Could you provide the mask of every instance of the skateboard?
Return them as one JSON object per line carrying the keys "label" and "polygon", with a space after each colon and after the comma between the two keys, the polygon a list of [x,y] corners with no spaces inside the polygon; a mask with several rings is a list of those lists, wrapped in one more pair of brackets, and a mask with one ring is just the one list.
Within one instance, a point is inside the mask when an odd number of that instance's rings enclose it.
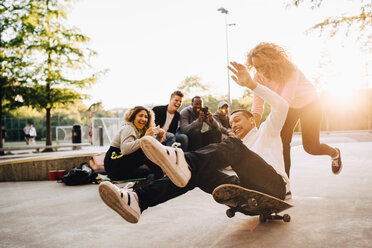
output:
{"label": "skateboard", "polygon": [[101,182],[105,181],[109,181],[113,183],[114,184],[119,184],[129,182],[144,181],[147,179],[145,178],[137,178],[122,180],[112,180],[106,175],[98,174],[97,181]]}
{"label": "skateboard", "polygon": [[282,215],[278,215],[278,213],[283,211],[294,206],[284,201],[264,193],[259,192],[254,190],[247,189],[240,186],[229,184],[225,184],[219,186],[215,188],[212,194],[215,201],[221,204],[225,204],[230,208],[226,210],[226,215],[230,218],[234,217],[236,212],[240,212],[246,215],[253,216],[259,215],[259,219],[261,223],[266,222],[266,220],[282,220],[285,222],[290,222],[290,215],[286,214]]}

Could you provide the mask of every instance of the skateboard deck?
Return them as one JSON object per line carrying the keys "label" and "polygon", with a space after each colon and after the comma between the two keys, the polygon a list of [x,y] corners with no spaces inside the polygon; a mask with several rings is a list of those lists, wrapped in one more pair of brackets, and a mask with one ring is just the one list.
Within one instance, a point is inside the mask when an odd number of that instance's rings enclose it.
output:
{"label": "skateboard deck", "polygon": [[225,184],[221,185],[214,189],[213,193],[213,197],[218,203],[227,205],[229,208],[226,212],[227,216],[231,218],[235,215],[236,212],[240,212],[246,215],[253,216],[259,215],[260,222],[264,222],[269,219],[271,220],[280,219],[286,222],[290,222],[290,217],[287,213],[282,216],[277,214],[289,208],[294,206],[284,201],[264,193],[259,192],[254,190],[247,189],[240,186],[229,184]]}
{"label": "skateboard deck", "polygon": [[143,181],[147,179],[145,178],[137,178],[122,180],[112,180],[106,175],[98,174],[98,180],[99,182],[108,181],[112,182],[114,184],[119,184],[129,182]]}

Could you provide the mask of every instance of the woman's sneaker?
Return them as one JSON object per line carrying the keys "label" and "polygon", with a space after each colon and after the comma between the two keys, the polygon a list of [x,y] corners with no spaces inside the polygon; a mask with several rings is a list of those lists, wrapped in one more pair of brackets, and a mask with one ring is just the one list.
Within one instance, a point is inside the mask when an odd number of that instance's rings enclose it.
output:
{"label": "woman's sneaker", "polygon": [[141,211],[139,207],[137,194],[129,187],[125,187],[121,189],[111,183],[106,181],[101,183],[98,188],[99,193],[101,198],[107,206],[108,206],[118,213],[122,217],[127,221],[131,223],[136,223],[140,220]]}
{"label": "woman's sneaker", "polygon": [[342,168],[342,164],[340,150],[338,148],[334,148],[338,151],[338,153],[337,157],[333,158],[332,159],[332,172],[336,175],[340,173]]}
{"label": "woman's sneaker", "polygon": [[153,163],[157,164],[175,185],[179,187],[185,187],[189,181],[191,177],[191,172],[188,164],[185,159],[184,153],[181,148],[164,146],[154,138],[151,136],[146,136],[141,138],[140,145],[142,150],[145,154]]}

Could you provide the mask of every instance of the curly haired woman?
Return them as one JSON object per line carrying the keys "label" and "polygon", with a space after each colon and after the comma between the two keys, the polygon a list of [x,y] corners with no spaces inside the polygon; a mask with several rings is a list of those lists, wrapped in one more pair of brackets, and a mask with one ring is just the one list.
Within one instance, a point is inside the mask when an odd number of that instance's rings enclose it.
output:
{"label": "curly haired woman", "polygon": [[[283,144],[283,153],[286,172],[289,177],[291,164],[290,157],[290,145],[294,129],[296,124],[300,119],[303,147],[306,152],[313,155],[329,155],[332,159],[332,172],[336,174],[340,173],[342,166],[339,148],[333,148],[325,144],[320,143],[319,138],[321,117],[322,117],[320,100],[315,88],[299,69],[292,63],[284,49],[276,44],[263,42],[259,44],[248,53],[246,65],[250,71],[254,69],[255,73],[254,80],[258,83],[264,85],[282,96],[289,104],[289,109],[286,120],[281,132],[281,136]],[[259,126],[263,110],[264,101],[259,97],[255,95],[252,108],[252,113],[254,114],[257,126]]]}
{"label": "curly haired woman", "polygon": [[152,111],[142,106],[137,106],[125,112],[124,123],[114,138],[106,155],[104,161],[104,167],[109,177],[113,180],[121,180],[133,178],[146,177],[153,173],[156,178],[161,178],[163,175],[162,169],[147,158],[140,147],[140,139],[145,136],[150,135],[148,136],[163,135],[154,124],[154,115]]}

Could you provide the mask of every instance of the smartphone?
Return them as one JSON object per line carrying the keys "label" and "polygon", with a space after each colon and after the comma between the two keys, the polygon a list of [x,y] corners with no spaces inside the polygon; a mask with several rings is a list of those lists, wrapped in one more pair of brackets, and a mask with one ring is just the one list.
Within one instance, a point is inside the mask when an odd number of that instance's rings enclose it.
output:
{"label": "smartphone", "polygon": [[200,111],[204,112],[205,116],[207,115],[208,111],[208,107],[202,107]]}

